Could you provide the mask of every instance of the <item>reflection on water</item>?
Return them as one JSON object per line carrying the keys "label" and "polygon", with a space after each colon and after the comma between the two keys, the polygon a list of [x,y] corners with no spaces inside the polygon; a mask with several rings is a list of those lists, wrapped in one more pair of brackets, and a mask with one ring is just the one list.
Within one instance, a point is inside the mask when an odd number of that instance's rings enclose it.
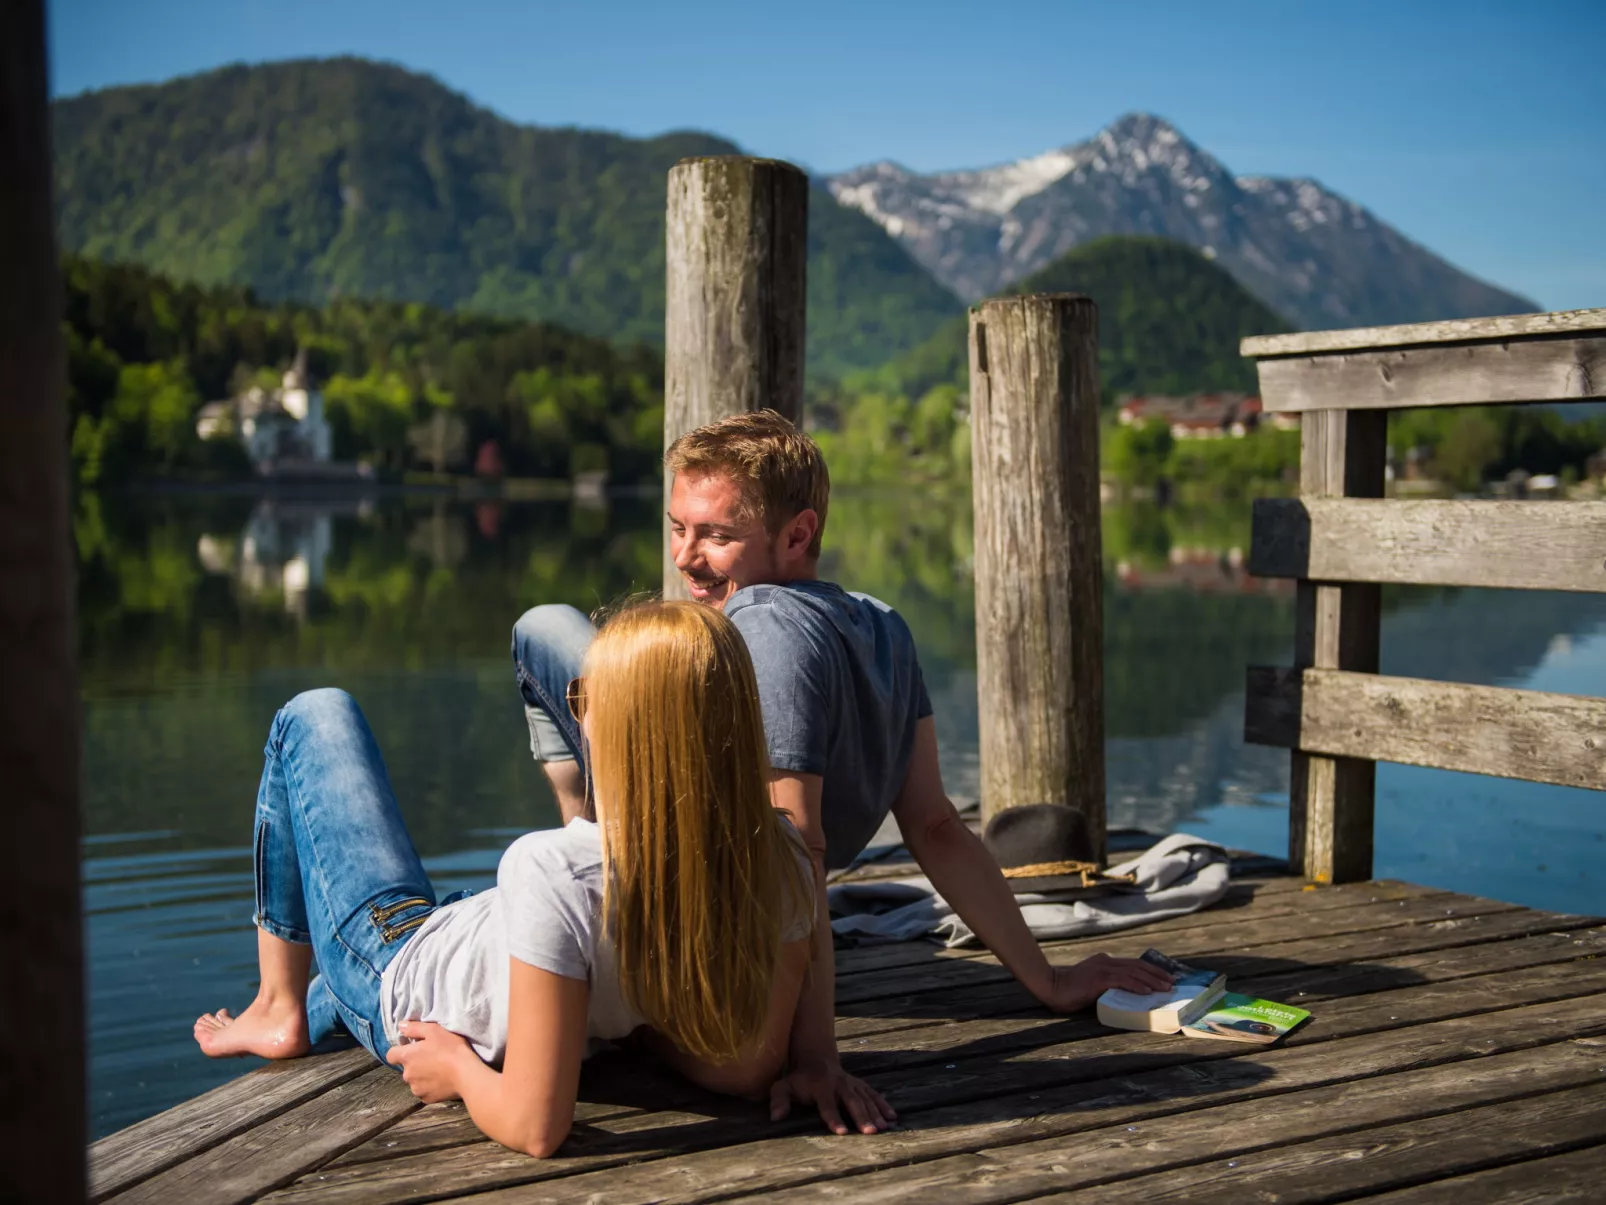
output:
{"label": "reflection on water", "polygon": [[[512,836],[557,821],[552,799],[530,757],[507,652],[511,622],[532,603],[561,600],[585,609],[659,581],[660,533],[657,500],[612,499],[605,505],[453,503],[421,497],[323,500],[206,496],[139,500],[83,497],[76,517],[85,711],[86,902],[89,936],[93,1130],[104,1134],[240,1072],[243,1063],[212,1064],[195,1053],[188,1025],[204,1009],[245,1004],[254,989],[249,828],[263,741],[275,708],[297,691],[324,684],[350,689],[370,716],[415,841],[441,891],[486,885]],[[1287,754],[1241,743],[1244,666],[1287,661],[1292,639],[1292,590],[1246,576],[1247,509],[1179,512],[1132,506],[1105,514],[1107,754],[1111,824],[1160,832],[1183,828],[1276,854],[1286,843]],[[1378,872],[1549,907],[1599,912],[1601,825],[1587,793],[1392,767],[1379,768]],[[896,605],[914,630],[933,699],[950,793],[968,799],[978,789],[969,501],[846,496],[832,501],[824,574]],[[1383,660],[1385,672],[1595,694],[1606,677],[1606,602],[1587,596],[1411,590],[1386,596]]]}

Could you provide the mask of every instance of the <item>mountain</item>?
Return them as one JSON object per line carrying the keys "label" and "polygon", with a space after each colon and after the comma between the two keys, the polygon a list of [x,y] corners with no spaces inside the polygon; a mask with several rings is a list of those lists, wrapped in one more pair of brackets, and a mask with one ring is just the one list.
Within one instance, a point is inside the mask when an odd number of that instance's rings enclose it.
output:
{"label": "mountain", "polygon": [[980,298],[1034,272],[1070,249],[1104,235],[1155,235],[1190,245],[1221,264],[1267,305],[1307,330],[1534,311],[1534,301],[1478,281],[1400,233],[1363,208],[1308,179],[1237,177],[1165,120],[1141,113],[1122,117],[1087,141],[998,167],[923,175],[891,162],[876,163],[831,177],[826,181],[834,197],[874,218],[943,283],[966,299]]}
{"label": "mountain", "polygon": [[[682,157],[739,153],[735,145],[708,134],[681,132],[640,140],[606,132],[515,125],[427,77],[390,65],[349,58],[230,67],[157,85],[115,88],[57,101],[53,106],[58,229],[65,250],[146,266],[204,284],[248,285],[265,299],[321,302],[345,296],[415,301],[507,317],[543,320],[618,340],[663,340],[665,174]],[[810,370],[830,374],[879,362],[926,337],[959,303],[874,222],[818,188],[811,197],[808,330]]]}
{"label": "mountain", "polygon": [[[1239,355],[1239,341],[1247,335],[1286,332],[1290,325],[1253,296],[1216,262],[1183,245],[1156,238],[1105,237],[1068,252],[1007,290],[1019,293],[1078,292],[1099,303],[1100,388],[1108,399],[1125,392],[1178,393],[1256,389],[1255,367]],[[873,374],[861,374],[849,380],[914,398],[939,384],[961,384],[968,377],[968,318],[962,315],[946,324],[927,341],[896,358]]]}

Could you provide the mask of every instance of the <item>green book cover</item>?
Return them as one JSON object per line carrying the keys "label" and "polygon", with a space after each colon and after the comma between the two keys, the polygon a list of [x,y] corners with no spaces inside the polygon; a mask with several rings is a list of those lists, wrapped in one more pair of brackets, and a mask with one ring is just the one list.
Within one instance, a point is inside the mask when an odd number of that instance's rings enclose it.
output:
{"label": "green book cover", "polygon": [[1182,1028],[1182,1033],[1188,1036],[1264,1044],[1275,1042],[1309,1016],[1309,1012],[1300,1008],[1229,992],[1207,1013]]}

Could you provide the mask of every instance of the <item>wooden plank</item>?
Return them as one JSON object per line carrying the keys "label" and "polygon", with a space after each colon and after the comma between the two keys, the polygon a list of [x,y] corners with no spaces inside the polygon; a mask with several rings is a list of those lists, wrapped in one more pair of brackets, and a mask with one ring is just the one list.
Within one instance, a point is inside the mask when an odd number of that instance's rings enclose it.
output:
{"label": "wooden plank", "polygon": [[[1169,1063],[1189,1063],[1244,1056],[1245,1050],[1224,1050],[1179,1038],[1172,1043],[1132,1040],[1125,1035],[1107,1035],[1025,1048],[1003,1063],[993,1056],[958,1058],[941,1065],[945,1075],[933,1076],[922,1067],[866,1077],[887,1096],[901,1115],[965,1100],[1033,1091],[1073,1081],[1089,1081]],[[1392,1014],[1364,1010],[1313,1018],[1296,1038],[1284,1039],[1289,1050],[1360,1031],[1375,1035],[1410,1027],[1419,1019],[1401,1011],[1419,989],[1406,988],[1388,994]],[[1429,1001],[1427,1018],[1445,1009],[1464,1013],[1466,1007],[1455,1005],[1437,984],[1419,990]],[[1535,1006],[1568,1010],[1572,1004],[1565,1002]],[[1599,1022],[1606,1027],[1606,1015]]]}
{"label": "wooden plank", "polygon": [[82,1200],[85,1186],[86,1096],[83,912],[80,885],[80,713],[68,453],[69,433],[62,323],[63,303],[53,224],[45,2],[22,0],[0,8],[0,330],[0,648],[5,685],[0,691],[0,792],[4,800],[5,838],[0,844],[0,960],[7,984],[0,996],[0,1062],[13,1103],[0,1127],[0,1157],[7,1200],[49,1202]]}
{"label": "wooden plank", "polygon": [[1307,578],[1327,582],[1369,582],[1593,592],[1606,592],[1606,502],[1326,499],[1255,499],[1248,572],[1261,577]]}
{"label": "wooden plank", "polygon": [[[1460,1115],[1440,1115],[1266,1151],[1240,1154],[1156,1175],[1140,1176],[1100,1188],[1099,1201],[1188,1205],[1274,1199],[1280,1205],[1332,1201],[1597,1144],[1606,1140],[1606,1085],[1596,1083],[1518,1100],[1470,1108]],[[1054,1193],[1029,1199],[1042,1205],[1070,1205],[1070,1194]],[[1249,1131],[1263,1123],[1244,1118],[1241,1124]]]}
{"label": "wooden plank", "polygon": [[334,1155],[361,1142],[420,1105],[398,1073],[390,1067],[377,1067],[167,1170],[110,1199],[118,1205],[172,1205],[176,1202],[199,1201],[220,1205],[248,1202],[322,1164]]}
{"label": "wooden plank", "polygon": [[[1352,1036],[1366,1028],[1380,1029],[1568,997],[1591,991],[1606,991],[1606,979],[1595,966],[1579,964],[1574,960],[1429,981],[1397,971],[1392,982],[1341,978],[1323,988],[1322,972],[1282,976],[1280,998],[1318,1013],[1320,1021],[1302,1029],[1293,1046],[1327,1039],[1336,1034]],[[1087,1013],[1064,1017],[1011,1017],[944,1025],[862,1039],[844,1049],[844,1063],[852,1073],[862,1076],[913,1069],[960,1055],[968,1059],[1006,1056],[1040,1047],[1110,1037],[1110,1031]],[[1252,975],[1232,980],[1235,990],[1266,996],[1263,980]]]}
{"label": "wooden plank", "polygon": [[[1273,916],[1290,916],[1384,900],[1394,901],[1449,894],[1439,889],[1371,880],[1325,888],[1319,892],[1267,891],[1265,884],[1230,883],[1224,899],[1196,913],[1167,920],[1163,928],[1168,940],[1180,933],[1239,924],[1247,920]],[[947,948],[928,941],[914,941],[865,945],[837,950],[837,980],[881,973],[894,968],[940,960],[977,960],[991,956],[984,947]],[[1085,937],[1039,943],[1047,950],[1074,943],[1086,943],[1095,939]],[[1097,941],[1104,942],[1111,934],[1098,934]]]}
{"label": "wooden plank", "polygon": [[[954,1044],[1007,1034],[1018,1035],[997,1048],[1014,1048],[1048,1036],[1071,1032],[1061,1028],[1069,1026],[1085,1033],[1104,1033],[1088,1018],[1058,1018],[1030,1017],[994,1023],[972,1023],[961,1029],[932,1020],[918,1023],[937,1031],[925,1036],[911,1036],[907,1028],[894,1037],[844,1037],[845,1047],[855,1071],[885,1068],[874,1054],[890,1043],[908,1057],[920,1058],[919,1051],[941,1051]],[[353,1149],[330,1163],[330,1167],[480,1141],[480,1134],[459,1105],[445,1104],[427,1107],[397,1123],[359,1149]],[[1400,883],[1354,884],[1298,894],[1294,898],[1305,910],[1320,911],[1333,907],[1355,907],[1354,901],[1395,904],[1429,898],[1438,902],[1419,914],[1394,919],[1399,923],[1444,915],[1446,906],[1481,907],[1481,901]],[[626,1111],[611,1105],[592,1105],[581,1101],[576,1120],[588,1121]],[[667,1107],[689,1104],[698,1099],[696,1092],[668,1090],[660,1105]],[[1460,978],[1478,973],[1481,965],[1477,958],[1461,958],[1452,972]],[[1384,983],[1390,987],[1424,981],[1418,974]],[[1569,945],[1561,957],[1582,957],[1587,952]],[[1084,943],[1107,942],[1109,934],[1096,939],[1078,939]],[[1513,906],[1494,903],[1497,910],[1512,911]],[[941,953],[926,945],[926,957]],[[1003,997],[1007,1003],[1019,1003],[1012,997]],[[1044,946],[1051,955],[1056,945]],[[935,1061],[935,1053],[924,1060]]]}
{"label": "wooden plank", "polygon": [[1364,410],[1490,404],[1586,401],[1606,397],[1606,332],[1576,337],[1558,337],[1528,342],[1475,343],[1371,351],[1359,350],[1304,357],[1261,359],[1257,364],[1262,405],[1268,413],[1307,412],[1334,409]]}
{"label": "wooden plank", "polygon": [[[1123,1067],[1082,1076],[1082,1061],[1061,1062],[1068,1079],[1059,1085],[1030,1085],[1014,1096],[972,1100],[960,1093],[946,1107],[906,1119],[904,1130],[840,1139],[766,1136],[756,1123],[739,1145],[660,1157],[638,1150],[636,1164],[595,1169],[557,1157],[546,1168],[527,1160],[524,1167],[467,1179],[474,1156],[458,1151],[455,1170],[437,1178],[433,1157],[424,1168],[407,1169],[403,1159],[371,1183],[323,1181],[321,1198],[297,1185],[270,1199],[279,1205],[316,1200],[351,1205],[417,1201],[464,1190],[460,1182],[486,1194],[475,1205],[606,1200],[611,1205],[683,1205],[781,1189],[859,1170],[870,1171],[987,1147],[1062,1136],[1119,1124],[1124,1126],[1202,1106],[1274,1096],[1265,1107],[1273,1110],[1282,1093],[1438,1065],[1476,1060],[1479,1068],[1503,1053],[1564,1042],[1578,1034],[1606,1032],[1605,998],[1595,997],[1411,1027],[1362,1039],[1300,1048],[1263,1050],[1166,1067],[1134,1057]],[[1153,1049],[1153,1036],[1123,1035]],[[1195,1042],[1198,1047],[1228,1044]]]}
{"label": "wooden plank", "polygon": [[1566,968],[1571,960],[1606,956],[1606,927],[1556,932],[1528,933],[1518,937],[1475,945],[1370,958],[1360,964],[1305,968],[1257,976],[1252,980],[1255,993],[1270,999],[1297,999],[1302,1004],[1335,996],[1361,995],[1419,983],[1450,982],[1472,977],[1547,966]]}
{"label": "wooden plank", "polygon": [[[787,162],[738,156],[685,159],[669,171],[666,214],[665,374],[665,447],[684,432],[734,414],[768,407],[801,425],[804,368],[808,183],[805,173]],[[663,589],[666,597],[688,597],[684,581],[669,559],[666,521]],[[665,499],[671,484],[666,473]]]}
{"label": "wooden plank", "polygon": [[[1540,1094],[1568,1093],[1567,1103],[1578,1103],[1571,1090],[1602,1091],[1598,1055],[1567,1043],[1478,1060],[1473,1066],[1457,1063],[1333,1085],[1260,1100],[1207,1107],[1149,1120],[1138,1126],[1104,1126],[1063,1138],[997,1147],[848,1178],[835,1177],[765,1197],[776,1205],[849,1199],[860,1205],[909,1200],[940,1200],[946,1205],[1002,1205],[1044,1193],[1086,1188],[1141,1176],[1161,1193],[1187,1175],[1158,1177],[1155,1173],[1186,1167],[1199,1171],[1207,1197],[1223,1163],[1250,1174],[1230,1177],[1244,1200],[1259,1200],[1266,1189],[1245,1155],[1354,1130],[1426,1117],[1429,1130],[1438,1128],[1453,1111],[1541,1096],[1541,1107],[1556,1108]],[[1125,1198],[1131,1189],[1121,1184],[1114,1197]],[[1321,1188],[1337,1186],[1323,1178]]]}
{"label": "wooden plank", "polygon": [[[1168,947],[1195,956],[1216,951],[1246,949],[1257,944],[1390,928],[1448,917],[1519,911],[1518,905],[1447,893],[1436,893],[1415,899],[1369,902],[1307,914],[1276,915],[1246,919],[1235,924],[1183,930],[1168,939]],[[961,961],[933,957],[927,963],[890,969],[884,976],[857,976],[839,985],[836,998],[838,1008],[881,997],[901,995],[918,989],[946,990],[979,982],[1000,981],[1012,977],[989,951]],[[1041,947],[1051,963],[1062,965],[1079,961],[1094,949],[1136,946],[1138,954],[1155,940],[1154,935],[1139,931],[1132,934],[1118,931]]]}
{"label": "wooden plank", "polygon": [[[1376,765],[1365,760],[1328,758],[1296,750],[1291,756],[1289,832],[1289,863],[1294,872],[1320,884],[1370,879]],[[1381,621],[1381,592],[1377,584],[1326,584],[1299,582],[1296,591],[1294,664],[1374,673],[1378,667]],[[1301,496],[1309,498],[1339,496],[1379,499],[1383,494],[1386,453],[1386,418],[1380,413],[1325,411],[1307,416],[1301,434]]]}
{"label": "wooden plank", "polygon": [[89,1151],[91,1200],[99,1201],[272,1118],[374,1068],[374,1058],[367,1050],[356,1049],[333,1054],[271,1063],[93,1143]]}
{"label": "wooden plank", "polygon": [[1422,346],[1447,343],[1498,342],[1591,332],[1606,332],[1606,307],[1544,313],[1448,320],[1410,324],[1249,337],[1241,341],[1241,355],[1253,358],[1295,355],[1302,356],[1341,351]]}
{"label": "wooden plank", "polygon": [[[338,1167],[350,1164],[403,1157],[440,1149],[485,1141],[485,1136],[474,1123],[460,1099],[425,1106],[393,1123],[365,1142],[332,1159],[325,1167]],[[576,1103],[575,1124],[590,1125],[605,1121],[643,1116],[655,1111],[612,1103],[599,1103],[582,1099]],[[707,1094],[683,1082],[656,1102],[661,1111],[704,1102]],[[590,1086],[583,1077],[579,1090],[583,1097]]]}
{"label": "wooden plank", "polygon": [[[1236,988],[1316,1009],[1324,1022],[1313,1031],[1313,1040],[1354,1034],[1387,1018],[1384,1028],[1570,996],[1606,987],[1606,966],[1576,961],[1606,955],[1606,928],[1543,935],[1435,955],[1417,955],[1334,968],[1313,968],[1233,980]],[[842,1045],[849,1070],[858,1075],[880,1074],[943,1062],[958,1054],[968,1058],[999,1057],[1032,1047],[1111,1036],[1090,1014],[1066,1017],[1036,1016],[928,1024],[922,1028],[849,1040]],[[328,1164],[329,1169],[484,1141],[460,1105],[428,1106]],[[708,1098],[686,1090],[665,1093],[660,1108],[683,1108]],[[581,1104],[577,1118],[600,1119],[618,1106]],[[1408,987],[1415,989],[1404,996],[1389,994],[1369,1002],[1354,997]]]}
{"label": "wooden plank", "polygon": [[[1567,918],[1521,911],[1427,925],[1393,928],[1346,937],[1334,942],[1296,940],[1257,950],[1254,956],[1220,957],[1179,949],[1174,952],[1183,957],[1209,958],[1212,965],[1234,974],[1274,975],[1285,972],[1327,970],[1341,980],[1348,963],[1380,961],[1401,956],[1435,954],[1535,935],[1587,928],[1599,923],[1588,918]],[[838,1018],[836,1033],[845,1050],[852,1039],[941,1022],[977,1017],[1036,1013],[1040,1007],[1018,984],[1010,981],[868,1002],[850,1009],[850,1015]],[[1111,946],[1111,954],[1138,954],[1142,946]]]}
{"label": "wooden plank", "polygon": [[[905,1085],[897,1099],[908,1123],[911,1111],[933,1105],[950,1105],[976,1099],[976,1085],[967,1076],[972,1070],[1037,1091],[1069,1074],[1079,1080],[1155,1066],[1242,1055],[1244,1048],[1214,1043],[1161,1042],[1147,1035],[1101,1033],[1101,1037],[1068,1045],[1059,1044],[1029,1053],[1031,1068],[1016,1082],[991,1052],[957,1060],[944,1074],[934,1076],[928,1071],[875,1076],[874,1082],[887,1092]],[[1366,1032],[1396,1030],[1476,1005],[1481,993],[1492,1007],[1557,993],[1600,989],[1606,968],[1583,963],[1570,979],[1551,974],[1497,988],[1485,982],[1476,992],[1457,986],[1434,985],[1394,992],[1376,1001],[1371,1014],[1332,1007],[1322,1010],[1328,1022],[1294,1045],[1320,1044]],[[378,1186],[411,1185],[422,1174],[445,1176],[452,1192],[461,1192],[507,1176],[528,1178],[531,1161],[481,1142],[475,1150],[453,1153],[445,1160],[392,1159],[383,1167],[337,1175],[331,1166],[307,1186],[325,1194]],[[670,1114],[673,1145],[713,1146],[747,1137],[759,1120],[739,1105],[718,1101],[727,1111],[728,1126],[707,1115],[707,1106],[691,1120],[707,1125],[687,1127],[680,1114]],[[638,1159],[649,1153],[638,1142],[619,1142],[602,1133],[566,1147],[564,1153],[611,1160],[622,1151]],[[629,1131],[649,1134],[663,1127],[651,1117],[630,1121]],[[1573,1017],[1577,1002],[1565,1001],[1553,1007],[1557,1017]],[[911,1082],[928,1097],[935,1091],[935,1099],[918,1099],[907,1089]],[[1535,1035],[1554,1022],[1536,1020]],[[386,1199],[389,1187],[371,1199]],[[799,1132],[812,1132],[812,1124],[804,1124]],[[1499,1016],[1488,1027],[1498,1032]]]}
{"label": "wooden plank", "polygon": [[1565,1202],[1599,1203],[1602,1186],[1606,1181],[1606,1145],[1597,1145],[1569,1153],[1519,1163],[1385,1193],[1367,1199],[1377,1205],[1540,1205],[1561,1205]]}
{"label": "wooden plank", "polygon": [[1340,757],[1364,757],[1421,766],[1601,790],[1606,788],[1606,699],[1328,670],[1251,667],[1247,676],[1245,740]]}
{"label": "wooden plank", "polygon": [[1078,858],[1101,861],[1106,848],[1103,695],[1102,588],[1099,481],[1097,306],[1088,297],[1059,294],[998,298],[973,307],[970,314],[970,366],[975,528],[976,670],[980,708],[979,747],[983,820],[1007,808],[1038,803],[1060,804],[1080,814],[1090,851],[1044,849],[1040,861]]}
{"label": "wooden plank", "polygon": [[[1460,1010],[1475,1011],[1574,995],[1597,988],[1606,990],[1606,966],[1572,966],[1573,961],[1606,955],[1606,928],[1542,935],[1438,954],[1371,960],[1360,966],[1318,967],[1234,980],[1236,988],[1318,1009],[1327,1024],[1316,1032],[1322,1036],[1336,1024],[1348,1027],[1347,1015],[1361,1006],[1347,997],[1408,987],[1420,988],[1406,1000],[1389,996],[1372,1005],[1393,1024],[1420,1018],[1424,1009],[1440,1020]],[[843,1041],[843,1054],[852,1073],[865,1075],[943,1062],[957,1052],[971,1058],[1006,1055],[1029,1047],[1110,1035],[1090,1014],[1065,1017],[1036,1015],[942,1023]],[[458,1103],[423,1108],[328,1164],[327,1168],[386,1159],[484,1141]],[[686,1108],[708,1098],[685,1088],[663,1092],[659,1108]],[[576,1119],[592,1121],[625,1113],[619,1106],[581,1102]],[[582,1080],[582,1095],[591,1086]],[[1340,996],[1336,1005],[1322,1004]]]}

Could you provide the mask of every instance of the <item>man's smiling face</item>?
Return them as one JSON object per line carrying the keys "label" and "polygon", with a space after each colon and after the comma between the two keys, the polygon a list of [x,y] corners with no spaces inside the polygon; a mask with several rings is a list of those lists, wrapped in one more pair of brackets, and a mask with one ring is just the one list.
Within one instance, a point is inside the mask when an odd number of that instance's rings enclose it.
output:
{"label": "man's smiling face", "polygon": [[771,538],[760,516],[748,512],[738,486],[730,478],[718,473],[702,475],[676,474],[671,490],[668,508],[671,558],[690,589],[692,599],[721,609],[736,591],[748,585],[782,582],[793,576],[783,570],[779,547],[785,543],[786,534]]}

